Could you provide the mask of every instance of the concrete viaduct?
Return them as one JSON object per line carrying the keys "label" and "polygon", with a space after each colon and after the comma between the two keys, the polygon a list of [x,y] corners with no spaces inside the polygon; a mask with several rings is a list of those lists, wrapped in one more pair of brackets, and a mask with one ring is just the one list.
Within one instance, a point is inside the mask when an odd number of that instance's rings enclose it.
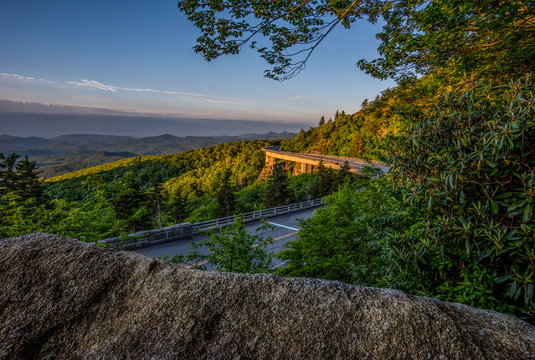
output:
{"label": "concrete viaduct", "polygon": [[266,168],[270,168],[275,164],[277,159],[283,160],[287,162],[295,162],[296,164],[293,171],[293,175],[298,175],[308,173],[312,173],[315,167],[317,167],[321,160],[326,168],[339,169],[347,161],[351,168],[350,172],[358,172],[365,166],[369,166],[378,168],[385,172],[389,171],[389,167],[382,163],[374,161],[370,162],[362,159],[318,154],[299,153],[283,151],[278,147],[265,147],[261,149],[266,153]]}

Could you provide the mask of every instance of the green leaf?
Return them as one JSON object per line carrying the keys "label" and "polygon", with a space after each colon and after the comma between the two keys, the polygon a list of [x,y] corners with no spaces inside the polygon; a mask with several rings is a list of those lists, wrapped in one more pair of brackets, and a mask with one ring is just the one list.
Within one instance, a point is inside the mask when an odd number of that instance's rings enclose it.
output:
{"label": "green leaf", "polygon": [[509,275],[505,275],[503,276],[502,276],[494,278],[494,282],[497,284],[500,284],[510,279],[512,277]]}
{"label": "green leaf", "polygon": [[492,211],[494,214],[498,214],[498,203],[494,201],[490,200],[492,201],[490,202]]}
{"label": "green leaf", "polygon": [[472,250],[472,246],[471,242],[468,239],[465,241],[465,245],[466,251],[469,257],[469,254],[470,256]]}
{"label": "green leaf", "polygon": [[508,291],[506,292],[506,296],[510,298],[514,297],[517,290],[517,283],[513,281],[509,287]]}
{"label": "green leaf", "polygon": [[528,203],[524,210],[523,217],[524,222],[530,222],[532,218],[532,205]]}

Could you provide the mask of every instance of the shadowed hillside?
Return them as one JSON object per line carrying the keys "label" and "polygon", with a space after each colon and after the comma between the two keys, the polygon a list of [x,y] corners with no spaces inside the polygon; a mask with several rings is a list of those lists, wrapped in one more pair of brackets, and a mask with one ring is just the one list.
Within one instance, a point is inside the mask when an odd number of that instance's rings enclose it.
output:
{"label": "shadowed hillside", "polygon": [[321,280],[283,278],[271,275],[246,275],[194,271],[135,254],[108,250],[52,235],[36,234],[0,241],[0,359],[35,358],[201,358],[302,359],[364,358],[375,359],[531,359],[535,353],[535,328],[516,318],[490,311],[477,310],[466,306],[413,296],[398,291],[369,288]]}

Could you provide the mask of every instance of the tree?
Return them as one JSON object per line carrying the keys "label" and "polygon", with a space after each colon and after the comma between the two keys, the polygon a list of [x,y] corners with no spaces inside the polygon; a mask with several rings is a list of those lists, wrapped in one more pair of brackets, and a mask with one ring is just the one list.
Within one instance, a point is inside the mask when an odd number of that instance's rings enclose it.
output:
{"label": "tree", "polygon": [[163,197],[162,193],[163,189],[162,184],[158,183],[149,189],[148,196],[152,206],[157,219],[158,227],[161,228],[162,226],[162,215],[163,201]]}
{"label": "tree", "polygon": [[348,162],[349,161],[345,161],[343,165],[340,168],[337,175],[338,175],[338,182],[339,186],[343,184],[347,180],[345,179],[351,178],[351,174],[350,169],[351,171],[351,167]]}
{"label": "tree", "polygon": [[360,211],[362,202],[354,201],[357,194],[351,186],[346,185],[342,190],[326,198],[328,206],[316,210],[315,215],[301,223],[301,229],[296,240],[288,243],[288,249],[281,251],[278,257],[287,261],[287,267],[277,269],[278,274],[295,277],[313,277],[350,282],[354,279],[351,272],[352,266],[361,258],[368,259],[371,252],[366,242],[357,239],[359,229],[356,225],[355,215]]}
{"label": "tree", "polygon": [[351,143],[350,155],[353,157],[361,157],[363,152],[363,150],[365,145],[361,135],[359,132],[355,132],[354,136],[353,134],[353,139]]}
{"label": "tree", "polygon": [[319,126],[321,126],[325,124],[325,118],[326,117],[322,116],[319,123]]}
{"label": "tree", "polygon": [[228,169],[224,171],[222,183],[216,195],[216,197],[219,207],[220,211],[219,216],[226,217],[230,216],[234,213],[235,209],[235,198],[230,183],[230,177],[231,173]]}
{"label": "tree", "polygon": [[125,176],[123,180],[114,182],[108,191],[109,201],[113,208],[117,219],[116,230],[120,231],[135,232],[150,226],[151,222],[150,220],[149,209],[145,206],[147,202],[147,197],[140,189],[138,184],[134,182],[133,173],[129,172]]}
{"label": "tree", "polygon": [[19,177],[16,170],[17,165],[17,161],[20,155],[15,153],[12,153],[6,157],[0,152],[0,194],[4,194],[15,191],[17,190]]}
{"label": "tree", "polygon": [[179,223],[185,220],[188,216],[187,200],[180,194],[170,196],[166,204],[166,212],[171,219],[171,223]]}
{"label": "tree", "polygon": [[0,196],[15,192],[22,202],[32,199],[34,206],[43,204],[46,200],[39,176],[39,171],[35,161],[29,160],[27,156],[20,160],[20,155],[13,153],[6,157],[0,153]]}
{"label": "tree", "polygon": [[[533,24],[534,7],[531,0],[492,1],[474,2],[463,0],[417,0],[413,1],[395,0],[386,2],[377,0],[351,1],[293,1],[247,2],[235,0],[217,0],[213,1],[179,0],[178,7],[201,32],[194,49],[209,61],[226,54],[238,54],[245,44],[256,50],[272,68],[264,72],[267,77],[280,80],[288,79],[302,71],[313,52],[335,27],[340,26],[349,29],[355,22],[364,19],[375,24],[381,17],[384,22],[383,31],[376,35],[381,42],[377,50],[382,57],[371,61],[359,60],[358,67],[375,77],[382,78],[394,77],[401,78],[408,75],[425,74],[436,69],[453,65],[461,72],[475,72],[483,73],[496,70],[501,74],[524,72],[533,68],[535,28]],[[256,38],[261,36],[266,39],[258,42]]]}
{"label": "tree", "polygon": [[[214,266],[217,271],[243,273],[261,273],[270,271],[271,257],[267,250],[267,245],[273,241],[269,237],[265,239],[258,235],[251,235],[245,228],[243,218],[237,217],[234,224],[226,228],[220,232],[215,232],[211,234],[209,239],[196,243],[189,243],[193,250],[186,258],[188,262],[192,262],[198,268],[206,268],[206,265]],[[201,254],[198,250],[202,248],[208,249],[208,254]]]}
{"label": "tree", "polygon": [[276,163],[273,167],[273,173],[270,177],[268,181],[268,185],[266,191],[265,204],[267,208],[291,203],[294,202],[294,195],[292,190],[288,186],[288,176],[287,172],[284,168],[283,163]]}
{"label": "tree", "polygon": [[39,202],[45,201],[43,200],[44,194],[39,177],[39,171],[37,165],[35,161],[30,161],[26,155],[23,160],[19,160],[15,167],[18,179],[18,183],[16,187],[20,192],[23,199],[35,198]]}

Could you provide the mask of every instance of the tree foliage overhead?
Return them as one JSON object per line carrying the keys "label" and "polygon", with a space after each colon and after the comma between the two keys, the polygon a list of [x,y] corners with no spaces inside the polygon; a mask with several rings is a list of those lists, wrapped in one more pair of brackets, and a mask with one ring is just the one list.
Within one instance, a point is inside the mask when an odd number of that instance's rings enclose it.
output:
{"label": "tree foliage overhead", "polygon": [[293,77],[301,71],[316,48],[336,26],[342,26],[348,30],[355,22],[363,19],[373,23],[382,20],[385,24],[377,37],[381,42],[378,49],[380,57],[372,61],[358,60],[358,67],[377,78],[401,78],[408,75],[426,74],[435,69],[453,66],[456,71],[472,72],[477,70],[521,73],[533,68],[533,56],[535,49],[531,38],[535,37],[533,0],[487,1],[443,0],[392,0],[388,1],[370,0],[293,1],[191,0],[178,0],[178,7],[202,32],[193,49],[209,61],[226,54],[238,54],[243,46],[247,45],[256,50],[272,68],[264,72],[266,76],[274,79],[283,80]]}

